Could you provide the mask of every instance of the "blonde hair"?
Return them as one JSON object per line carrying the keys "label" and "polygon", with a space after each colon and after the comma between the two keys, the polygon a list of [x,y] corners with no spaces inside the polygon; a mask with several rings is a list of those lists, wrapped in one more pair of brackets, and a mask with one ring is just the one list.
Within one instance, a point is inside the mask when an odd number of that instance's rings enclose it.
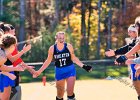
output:
{"label": "blonde hair", "polygon": [[60,31],[56,33],[55,38],[55,43],[57,43],[57,37],[61,34],[65,34],[65,32],[61,31]]}
{"label": "blonde hair", "polygon": [[56,33],[55,38],[56,39],[59,34],[65,34],[65,32],[61,31],[60,31]]}
{"label": "blonde hair", "polygon": [[128,29],[128,33],[130,31],[136,32],[138,35],[138,31],[134,24],[131,24]]}

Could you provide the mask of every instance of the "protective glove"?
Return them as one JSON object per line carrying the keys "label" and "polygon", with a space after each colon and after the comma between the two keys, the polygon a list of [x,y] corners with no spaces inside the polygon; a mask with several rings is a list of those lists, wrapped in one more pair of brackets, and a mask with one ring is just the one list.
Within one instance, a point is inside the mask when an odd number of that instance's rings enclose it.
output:
{"label": "protective glove", "polygon": [[83,65],[83,67],[82,68],[88,72],[91,72],[92,70],[92,66],[88,65]]}
{"label": "protective glove", "polygon": [[124,55],[119,56],[116,60],[116,62],[121,64],[124,63],[125,63],[125,62],[127,59],[128,58]]}

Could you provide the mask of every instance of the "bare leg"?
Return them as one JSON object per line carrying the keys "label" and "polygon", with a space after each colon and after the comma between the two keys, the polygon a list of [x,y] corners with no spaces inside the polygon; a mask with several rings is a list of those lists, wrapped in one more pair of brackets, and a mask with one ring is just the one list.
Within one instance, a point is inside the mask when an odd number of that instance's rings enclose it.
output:
{"label": "bare leg", "polygon": [[0,100],[2,99],[2,93],[0,91]]}
{"label": "bare leg", "polygon": [[65,90],[65,80],[59,80],[61,81],[56,81],[57,94],[57,96],[59,99],[63,98]]}
{"label": "bare leg", "polygon": [[4,92],[2,94],[2,100],[9,100],[10,98],[11,90],[11,86],[6,87],[4,88]]}
{"label": "bare leg", "polygon": [[76,78],[74,77],[69,77],[67,80],[67,94],[68,96],[72,96],[74,91],[74,87]]}
{"label": "bare leg", "polygon": [[140,81],[138,79],[137,81],[133,81],[133,84],[135,88],[138,95],[140,96]]}

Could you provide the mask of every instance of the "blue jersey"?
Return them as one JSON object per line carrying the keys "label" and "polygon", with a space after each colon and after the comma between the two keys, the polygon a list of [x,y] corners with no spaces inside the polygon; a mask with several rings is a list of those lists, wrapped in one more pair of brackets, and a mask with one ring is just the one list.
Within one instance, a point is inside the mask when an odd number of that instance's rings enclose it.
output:
{"label": "blue jersey", "polygon": [[73,63],[71,59],[71,55],[67,47],[67,45],[68,44],[64,43],[64,48],[60,51],[59,49],[58,51],[57,44],[54,45],[54,54],[53,54],[55,62],[55,66],[58,67],[64,67],[72,65]]}
{"label": "blue jersey", "polygon": [[53,54],[55,62],[55,67],[56,65],[55,70],[55,78],[57,81],[65,79],[71,77],[75,77],[76,76],[76,72],[75,67],[72,60],[71,59],[71,55],[67,47],[67,45],[68,44],[64,43],[64,48],[60,51],[59,49],[58,51],[57,44],[54,45],[54,54]]}

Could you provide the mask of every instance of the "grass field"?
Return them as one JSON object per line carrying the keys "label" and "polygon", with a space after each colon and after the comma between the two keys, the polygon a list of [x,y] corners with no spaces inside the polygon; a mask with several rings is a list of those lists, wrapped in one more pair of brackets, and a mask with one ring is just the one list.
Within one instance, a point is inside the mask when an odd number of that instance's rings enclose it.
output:
{"label": "grass field", "polygon": [[[106,79],[100,80],[80,80],[76,81],[75,88],[75,90],[76,100],[137,100],[137,95],[134,88],[132,88],[132,85],[130,80],[125,78],[124,80],[128,82],[129,84],[126,85],[125,83],[117,79],[109,80],[104,80]],[[47,82],[45,87],[43,84],[39,82],[34,82],[36,83],[23,83],[21,84],[22,88],[22,100],[55,100],[56,92],[55,84],[53,83]],[[66,98],[66,93],[65,91],[64,100],[68,100]]]}

